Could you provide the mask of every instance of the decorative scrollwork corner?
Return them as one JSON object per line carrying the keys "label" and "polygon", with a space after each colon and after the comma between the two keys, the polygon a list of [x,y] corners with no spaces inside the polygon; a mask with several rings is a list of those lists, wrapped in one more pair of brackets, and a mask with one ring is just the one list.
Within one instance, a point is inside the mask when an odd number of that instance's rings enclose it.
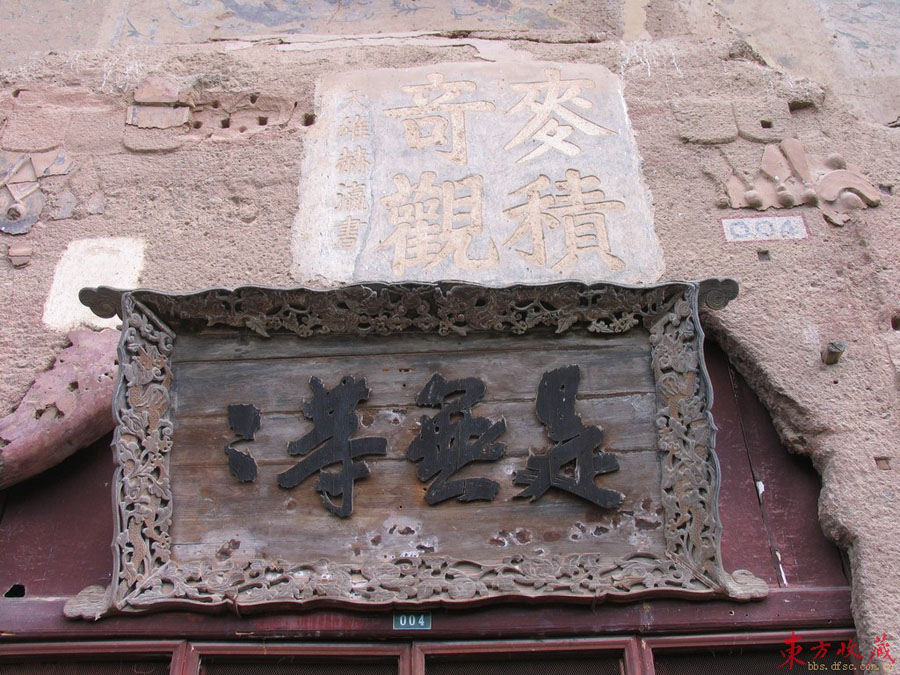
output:
{"label": "decorative scrollwork corner", "polygon": [[714,310],[720,310],[727,306],[729,302],[737,297],[739,293],[739,285],[737,281],[727,278],[711,278],[699,282],[699,306]]}
{"label": "decorative scrollwork corner", "polygon": [[121,316],[121,305],[122,291],[102,286],[94,288],[82,288],[79,292],[78,296],[81,303],[89,308],[98,316],[102,318],[111,318],[117,315]]}
{"label": "decorative scrollwork corner", "polygon": [[723,573],[724,584],[730,598],[737,600],[745,600],[760,599],[766,597],[769,592],[769,586],[765,581],[757,577],[751,572],[745,569],[738,569],[729,574]]}
{"label": "decorative scrollwork corner", "polygon": [[64,614],[67,618],[76,619],[97,620],[106,613],[110,606],[107,587],[92,585],[85,588],[65,603]]}

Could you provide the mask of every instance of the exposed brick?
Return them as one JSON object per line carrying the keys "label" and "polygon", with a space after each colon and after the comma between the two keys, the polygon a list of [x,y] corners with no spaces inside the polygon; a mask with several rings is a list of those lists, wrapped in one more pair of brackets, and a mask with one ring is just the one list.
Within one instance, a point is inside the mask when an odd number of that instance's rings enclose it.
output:
{"label": "exposed brick", "polygon": [[674,108],[674,114],[680,139],[688,143],[707,144],[720,144],[732,142],[737,139],[738,131],[731,105],[726,102],[706,100],[683,100],[675,103]]}

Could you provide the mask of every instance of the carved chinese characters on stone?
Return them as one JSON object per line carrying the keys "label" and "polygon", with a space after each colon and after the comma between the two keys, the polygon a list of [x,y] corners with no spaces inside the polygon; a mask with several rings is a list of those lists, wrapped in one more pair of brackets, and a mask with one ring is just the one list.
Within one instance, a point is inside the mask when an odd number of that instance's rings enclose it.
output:
{"label": "carved chinese characters on stone", "polygon": [[347,216],[347,218],[336,224],[335,229],[337,244],[339,249],[344,250],[350,250],[355,246],[361,229],[366,225],[365,221],[359,219],[352,216]]}
{"label": "carved chinese characters on stone", "polygon": [[[505,146],[504,150],[510,150],[529,140],[537,140],[538,146],[516,160],[517,163],[526,162],[542,155],[552,149],[572,158],[580,153],[579,145],[566,140],[575,130],[590,136],[611,135],[615,132],[590,121],[570,108],[566,104],[585,110],[592,108],[591,102],[580,95],[583,89],[592,89],[595,85],[593,80],[585,79],[561,80],[559,69],[546,69],[545,73],[547,77],[546,81],[540,82],[514,83],[510,86],[514,91],[522,93],[522,97],[509,111],[510,116],[525,109],[532,114],[531,118]],[[558,119],[566,123],[561,125]]]}
{"label": "carved chinese characters on stone", "polygon": [[618,78],[600,66],[523,61],[515,63],[445,63],[416,68],[352,72],[324,77],[319,92],[320,110],[305,142],[298,215],[292,236],[293,274],[301,282],[417,279],[427,281],[454,278],[494,284],[567,278],[643,283],[658,279],[664,267],[654,228],[650,198],[640,174],[639,161]]}
{"label": "carved chinese characters on stone", "polygon": [[[313,430],[288,445],[290,455],[306,455],[294,467],[278,475],[278,484],[284,488],[294,488],[318,470],[319,474],[316,490],[321,493],[323,504],[328,511],[340,517],[347,517],[353,512],[353,492],[354,482],[368,476],[370,472],[366,463],[357,459],[368,455],[383,456],[387,454],[387,441],[382,438],[349,439],[358,429],[356,406],[370,396],[365,379],[358,379],[346,375],[335,388],[328,390],[317,376],[310,379],[313,397],[302,404],[304,415],[314,423]],[[341,464],[337,472],[326,471],[332,464]]]}
{"label": "carved chinese characters on stone", "polygon": [[585,426],[575,411],[576,396],[580,379],[580,369],[576,364],[545,373],[540,382],[537,398],[537,413],[541,422],[546,426],[550,439],[556,443],[547,453],[529,456],[526,469],[516,473],[515,484],[529,486],[516,496],[537,501],[552,487],[567,491],[604,508],[617,508],[625,497],[621,492],[599,487],[595,483],[596,476],[620,470],[618,461],[614,454],[597,451],[603,442],[603,430],[598,426]]}
{"label": "carved chinese characters on stone", "polygon": [[437,151],[455,164],[466,165],[468,156],[465,115],[470,112],[491,112],[495,110],[494,104],[487,101],[457,101],[461,96],[475,91],[477,83],[470,81],[445,82],[442,73],[430,73],[427,78],[429,84],[405,86],[400,88],[412,97],[414,105],[384,110],[387,116],[402,120],[408,148],[418,149],[444,145],[450,149]]}
{"label": "carved chinese characters on stone", "polygon": [[505,445],[496,441],[506,430],[505,418],[496,422],[484,417],[473,416],[471,408],[483,398],[485,390],[483,381],[474,377],[448,381],[439,374],[435,374],[415,399],[418,406],[441,407],[441,411],[432,417],[422,416],[420,420],[421,431],[408,447],[407,457],[410,461],[418,462],[417,477],[423,481],[433,480],[426,493],[426,502],[431,505],[455,498],[461,502],[477,500],[494,500],[499,488],[498,482],[484,478],[470,478],[449,480],[454,473],[472,462],[496,461],[505,455]]}
{"label": "carved chinese characters on stone", "polygon": [[341,176],[334,192],[333,211],[341,213],[339,220],[332,220],[331,242],[339,250],[345,251],[352,250],[357,246],[360,231],[366,227],[369,216],[371,185],[369,181],[373,162],[371,156],[372,148],[371,127],[364,99],[360,92],[355,90],[347,93],[340,104],[341,114],[337,135],[340,140],[338,153],[332,168]]}
{"label": "carved chinese characters on stone", "polygon": [[390,224],[395,228],[381,247],[393,247],[392,270],[399,275],[411,267],[431,268],[449,257],[459,269],[477,269],[496,266],[498,259],[497,248],[491,240],[487,257],[478,259],[469,254],[473,238],[483,232],[482,202],[483,182],[482,176],[469,176],[457,181],[445,181],[437,185],[435,172],[423,172],[414,186],[405,174],[397,174],[394,178],[396,193],[382,199],[382,203],[388,208]]}
{"label": "carved chinese characters on stone", "polygon": [[228,457],[229,469],[239,482],[252,482],[257,476],[257,462],[249,451],[235,448],[234,443],[241,441],[252,441],[261,424],[260,411],[255,406],[247,404],[238,404],[228,406],[228,420],[229,426],[236,436],[225,445],[225,452]]}
{"label": "carved chinese characters on stone", "polygon": [[352,150],[348,147],[344,147],[337,162],[337,167],[340,172],[345,173],[365,173],[368,168],[371,164],[366,149],[358,145]]}
{"label": "carved chinese characters on stone", "polygon": [[342,211],[356,211],[368,208],[364,190],[365,186],[359,182],[353,181],[352,182],[339,184],[338,201],[337,210]]}
{"label": "carved chinese characters on stone", "polygon": [[[523,202],[505,211],[507,216],[521,223],[504,244],[516,246],[517,242],[525,242],[526,249],[516,247],[517,252],[525,259],[542,266],[548,264],[545,238],[550,230],[561,231],[564,247],[564,256],[551,263],[553,269],[566,269],[576,263],[580,257],[593,251],[611,271],[624,269],[624,261],[611,253],[604,210],[624,208],[624,202],[605,199],[605,193],[599,189],[600,181],[596,176],[581,177],[578,170],[568,170],[565,179],[554,183],[545,175],[541,175],[534,181],[514,192]],[[550,188],[550,193],[542,194]]]}
{"label": "carved chinese characters on stone", "polygon": [[339,132],[339,136],[348,136],[354,140],[366,138],[370,138],[370,127],[366,118],[358,114],[345,117],[342,121]]}

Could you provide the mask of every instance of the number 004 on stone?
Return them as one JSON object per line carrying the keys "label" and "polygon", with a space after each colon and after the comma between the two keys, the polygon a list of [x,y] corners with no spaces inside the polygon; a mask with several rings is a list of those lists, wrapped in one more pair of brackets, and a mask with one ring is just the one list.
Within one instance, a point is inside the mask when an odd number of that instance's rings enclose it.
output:
{"label": "number 004 on stone", "polygon": [[465,283],[356,285],[330,290],[242,288],[176,295],[147,291],[84,290],[81,298],[99,314],[122,316],[114,450],[118,466],[113,484],[116,522],[113,583],[107,588],[89,587],[67,604],[66,615],[87,618],[171,608],[244,611],[327,604],[361,608],[457,605],[488,600],[543,599],[569,602],[666,596],[756,598],[767,594],[767,585],[742,569],[729,574],[721,567],[716,500],[719,480],[697,306],[720,307],[736,294],[735,282],[714,280],[639,287],[578,283],[490,288]]}

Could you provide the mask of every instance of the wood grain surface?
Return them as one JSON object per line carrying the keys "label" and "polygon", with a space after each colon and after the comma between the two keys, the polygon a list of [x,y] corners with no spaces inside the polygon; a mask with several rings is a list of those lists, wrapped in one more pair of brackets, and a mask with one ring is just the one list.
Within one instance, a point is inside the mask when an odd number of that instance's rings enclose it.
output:
{"label": "wood grain surface", "polygon": [[[503,335],[441,336],[409,334],[385,337],[300,339],[282,334],[267,339],[230,331],[206,331],[177,337],[174,356],[174,446],[169,462],[175,507],[171,532],[174,557],[181,562],[253,557],[310,562],[322,558],[365,564],[428,554],[448,555],[458,559],[497,560],[518,554],[555,555],[594,552],[617,558],[635,551],[662,552],[664,548],[660,494],[660,466],[654,421],[656,406],[647,333],[638,330],[610,337],[574,331],[561,336],[547,332],[521,337]],[[435,372],[449,379],[478,376],[487,385],[484,399],[473,407],[472,414],[506,422],[506,456],[495,462],[473,462],[451,478],[484,477],[497,481],[501,489],[493,502],[425,504],[426,484],[416,478],[416,465],[405,458],[408,445],[419,431],[419,418],[436,414],[439,409],[416,406],[415,397]],[[331,388],[345,375],[365,377],[372,395],[357,408],[360,425],[353,438],[380,437],[388,439],[388,456],[366,459],[372,475],[354,484],[354,514],[345,520],[327,513],[315,488],[315,475],[290,490],[279,487],[275,477],[299,460],[287,454],[287,445],[313,428],[301,411],[301,402],[310,397],[309,377],[316,376]],[[597,478],[597,484],[626,494],[620,509],[603,509],[555,488],[536,502],[514,498],[521,489],[511,483],[515,472],[524,469],[529,453],[543,454],[552,444],[534,412],[537,387],[544,372],[574,363],[582,368],[577,408],[585,424],[604,428],[604,449],[618,454],[620,471]],[[262,411],[261,425],[252,442],[237,442],[234,447],[251,452],[260,467],[253,483],[240,483],[230,474],[224,445],[235,436],[228,427],[227,406],[251,403]]]}

